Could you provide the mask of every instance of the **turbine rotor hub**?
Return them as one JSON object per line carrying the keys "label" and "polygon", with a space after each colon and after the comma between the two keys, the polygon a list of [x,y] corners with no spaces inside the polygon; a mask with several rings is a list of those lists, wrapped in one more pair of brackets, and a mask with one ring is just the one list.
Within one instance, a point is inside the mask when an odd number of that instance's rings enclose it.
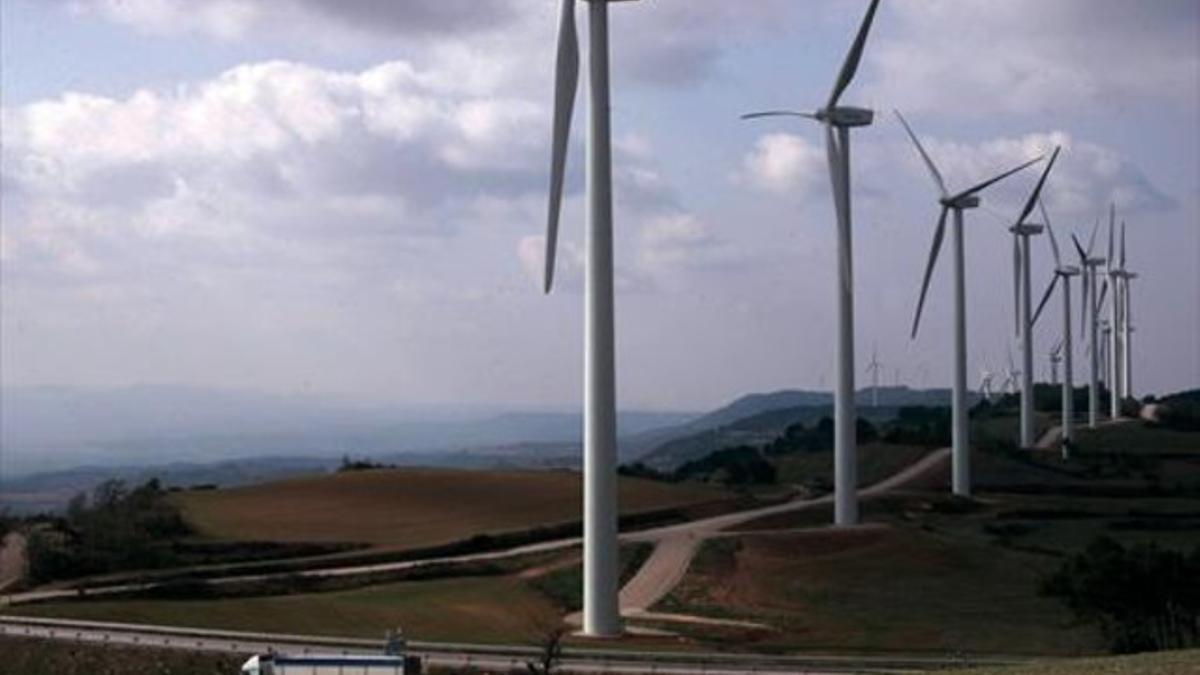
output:
{"label": "turbine rotor hub", "polygon": [[869,109],[845,106],[840,106],[820,110],[815,113],[816,118],[821,121],[826,121],[837,127],[859,127],[872,125],[875,111]]}

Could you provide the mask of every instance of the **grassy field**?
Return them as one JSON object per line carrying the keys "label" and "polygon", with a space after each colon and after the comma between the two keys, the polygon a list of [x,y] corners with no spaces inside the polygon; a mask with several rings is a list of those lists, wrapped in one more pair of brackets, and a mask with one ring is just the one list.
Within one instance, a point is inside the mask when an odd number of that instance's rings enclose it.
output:
{"label": "grassy field", "polygon": [[246,657],[236,655],[134,647],[118,647],[2,636],[0,640],[0,675],[231,675],[237,672]]}
{"label": "grassy field", "polygon": [[1068,629],[1068,615],[1053,601],[1038,598],[1033,590],[1049,562],[1033,555],[977,543],[968,544],[917,529],[892,527],[841,533],[751,535],[707,543],[682,584],[663,602],[662,609],[764,622],[777,630],[722,636],[711,632],[697,636],[706,641],[731,642],[760,649],[814,649],[840,651],[908,651],[934,653],[995,653],[1068,654],[1087,653],[1100,647],[1090,632]]}
{"label": "grassy field", "polygon": [[884,527],[860,532],[757,535],[750,532],[779,528],[821,527],[831,520],[831,508],[819,508],[761,519],[744,525],[742,538],[708,543],[682,584],[659,608],[765,622],[780,630],[763,634],[699,632],[694,637],[711,642],[753,645],[761,649],[812,648],[1071,655],[1095,654],[1105,649],[1097,630],[1090,627],[1070,628],[1070,617],[1057,602],[1038,597],[1039,581],[1069,555],[1103,535],[1125,543],[1149,542],[1186,551],[1200,544],[1200,434],[1153,429],[1136,422],[1083,433],[1075,457],[1065,462],[1052,452],[977,452],[973,463],[977,489],[975,499],[962,502],[940,491],[909,490],[862,502],[863,520]]}
{"label": "grassy field", "polygon": [[[291,480],[226,490],[184,492],[176,496],[187,520],[205,537],[222,540],[337,543],[360,543],[382,548],[405,549],[445,544],[483,534],[494,534],[576,521],[581,518],[581,479],[579,473],[562,471],[465,471],[442,469],[406,469],[353,472]],[[620,503],[623,515],[681,507],[727,498],[728,494],[712,486],[674,485],[623,477],[620,484]]]}
{"label": "grassy field", "polygon": [[[876,483],[892,475],[915,462],[930,452],[930,448],[875,443],[860,445],[858,456],[858,484],[863,487]],[[833,452],[801,453],[777,457],[778,482],[784,484],[801,484],[815,480],[823,481],[831,486],[833,478]]]}
{"label": "grassy field", "polygon": [[1026,664],[1019,667],[991,669],[980,669],[941,671],[944,675],[1194,675],[1200,672],[1200,650],[1177,651],[1102,658],[1074,659],[1053,662]]}
{"label": "grassy field", "polygon": [[384,639],[387,630],[400,627],[409,638],[421,640],[467,640],[477,642],[532,642],[544,636],[548,626],[558,625],[562,615],[550,600],[518,576],[488,576],[386,584],[347,591],[267,597],[205,600],[134,600],[66,602],[15,607],[5,611],[24,615],[207,628]]}

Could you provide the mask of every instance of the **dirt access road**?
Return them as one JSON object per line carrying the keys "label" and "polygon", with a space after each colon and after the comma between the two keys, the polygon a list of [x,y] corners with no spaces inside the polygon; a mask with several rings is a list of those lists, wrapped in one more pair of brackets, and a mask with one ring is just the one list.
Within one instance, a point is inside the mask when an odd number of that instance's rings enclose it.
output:
{"label": "dirt access road", "polygon": [[4,538],[3,543],[0,547],[0,594],[23,579],[26,569],[27,541],[21,533],[11,532]]}

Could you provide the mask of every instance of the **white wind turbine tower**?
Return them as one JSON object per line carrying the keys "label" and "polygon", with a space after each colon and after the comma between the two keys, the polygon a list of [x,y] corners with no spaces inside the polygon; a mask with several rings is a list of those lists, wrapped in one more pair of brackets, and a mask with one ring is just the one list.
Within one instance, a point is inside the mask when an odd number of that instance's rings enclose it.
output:
{"label": "white wind turbine tower", "polygon": [[838,324],[836,350],[835,432],[835,465],[834,469],[835,497],[835,524],[841,526],[855,525],[858,521],[855,386],[854,352],[850,156],[850,128],[871,125],[875,113],[868,109],[838,105],[840,98],[855,76],[880,0],[872,0],[854,42],[847,55],[830,96],[824,107],[814,112],[775,111],[745,115],[744,119],[777,116],[793,116],[813,119],[825,126],[826,146],[838,224],[837,235],[838,244],[836,289]]}
{"label": "white wind turbine tower", "polygon": [[953,258],[954,290],[952,413],[952,455],[953,459],[952,482],[954,495],[969,496],[971,491],[970,482],[967,393],[967,364],[965,278],[963,216],[964,211],[978,207],[981,202],[979,192],[1040,160],[1036,158],[956,194],[950,193],[935,163],[926,151],[904,117],[897,109],[895,113],[927,167],[940,193],[939,201],[941,209],[924,275],[910,338],[916,339],[923,307],[945,234],[947,217],[952,210],[954,214],[952,253]]}
{"label": "white wind turbine tower", "polygon": [[[1032,321],[1036,323],[1059,281],[1062,281],[1063,314],[1062,337],[1059,346],[1063,367],[1062,397],[1061,401],[1062,415],[1062,451],[1065,459],[1069,450],[1069,445],[1074,438],[1073,334],[1071,316],[1071,279],[1081,273],[1080,268],[1063,264],[1060,250],[1052,224],[1043,203],[1039,202],[1039,206],[1049,237],[1055,264],[1054,276],[1041,301]],[[1084,303],[1088,299],[1085,292]]]}
{"label": "white wind turbine tower", "polygon": [[1022,346],[1022,360],[1020,414],[1020,447],[1031,448],[1035,445],[1033,412],[1033,356],[1030,260],[1031,248],[1030,237],[1041,233],[1044,226],[1025,222],[1040,199],[1040,194],[1062,148],[1056,147],[1034,190],[1014,226],[1009,229],[1013,235],[1015,286],[1018,324]]}
{"label": "white wind turbine tower", "polygon": [[1059,383],[1059,365],[1063,358],[1061,354],[1063,344],[1062,340],[1055,343],[1048,355],[1049,368],[1050,372],[1050,383],[1056,387]]}
{"label": "white wind turbine tower", "polygon": [[1127,270],[1126,265],[1126,229],[1124,221],[1121,227],[1119,260],[1122,306],[1122,336],[1124,376],[1122,382],[1124,387],[1123,398],[1132,398],[1134,395],[1132,387],[1132,346],[1131,342],[1133,329],[1132,324],[1131,297],[1131,282],[1139,276],[1135,273]]}
{"label": "white wind turbine tower", "polygon": [[872,407],[878,408],[879,373],[883,366],[878,360],[877,355],[877,350],[873,350],[871,360],[865,371],[872,377]]}
{"label": "white wind turbine tower", "polygon": [[[584,461],[584,582],[583,633],[592,636],[614,636],[622,633],[618,599],[617,484],[613,242],[608,13],[608,3],[620,0],[592,0],[588,1],[590,38],[589,61],[590,112],[587,139],[587,248],[585,322]],[[579,44],[575,18],[576,0],[562,0],[557,50],[552,159],[546,248],[545,292],[552,288],[558,229],[565,176],[565,166],[580,69]]]}
{"label": "white wind turbine tower", "polygon": [[[1101,345],[1102,383],[1109,391],[1110,397],[1110,409],[1111,407],[1111,399],[1114,398],[1114,393],[1112,379],[1112,364],[1110,347],[1110,341],[1112,333],[1112,328],[1108,319],[1100,320],[1102,338]],[[1101,301],[1101,311],[1103,311],[1103,301]],[[1104,288],[1102,293],[1108,289]]]}
{"label": "white wind turbine tower", "polygon": [[1098,319],[1099,307],[1096,296],[1097,270],[1099,266],[1105,264],[1105,258],[1090,256],[1099,222],[1094,226],[1086,251],[1073,234],[1071,238],[1083,269],[1083,284],[1081,314],[1081,320],[1085,322],[1088,328],[1089,382],[1089,427],[1094,429],[1098,426],[1099,406],[1099,323]]}
{"label": "white wind turbine tower", "polygon": [[1121,361],[1122,355],[1122,308],[1120,271],[1115,256],[1114,244],[1115,228],[1115,204],[1110,211],[1110,218],[1108,234],[1108,257],[1107,261],[1105,287],[1102,293],[1102,298],[1110,285],[1112,288],[1112,300],[1110,304],[1110,315],[1106,337],[1107,354],[1105,363],[1110,393],[1110,418],[1115,419],[1120,418],[1121,400],[1124,390],[1122,382],[1124,371]]}

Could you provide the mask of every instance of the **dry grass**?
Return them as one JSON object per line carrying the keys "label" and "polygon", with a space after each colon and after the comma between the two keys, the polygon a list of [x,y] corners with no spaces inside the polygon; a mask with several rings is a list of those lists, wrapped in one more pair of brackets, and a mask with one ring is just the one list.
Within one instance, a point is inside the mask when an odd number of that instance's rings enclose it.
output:
{"label": "dry grass", "polygon": [[551,602],[514,575],[394,583],[346,591],[267,597],[205,600],[135,600],[63,602],[12,608],[13,613],[36,616],[234,630],[383,639],[387,630],[399,627],[412,639],[484,642],[532,642],[543,636],[547,626],[557,625],[562,617]]}
{"label": "dry grass", "polygon": [[[581,479],[578,473],[562,471],[467,471],[443,469],[404,469],[342,473],[328,476],[303,478],[226,490],[183,493],[177,497],[187,519],[204,535],[215,539],[287,542],[354,543],[401,549],[447,544],[481,534],[493,534],[578,521],[581,517]],[[723,499],[728,494],[708,486],[672,485],[636,479],[622,479],[620,485],[621,512],[627,514],[680,507]]]}
{"label": "dry grass", "polygon": [[763,622],[780,630],[771,634],[728,636],[742,647],[826,649],[841,651],[911,651],[933,653],[1079,654],[1099,648],[1093,635],[1068,628],[1066,612],[1053,601],[1037,597],[1036,587],[1045,559],[968,540],[950,540],[916,529],[892,527],[818,533],[751,535],[706,544],[686,578],[665,603],[667,609]]}

